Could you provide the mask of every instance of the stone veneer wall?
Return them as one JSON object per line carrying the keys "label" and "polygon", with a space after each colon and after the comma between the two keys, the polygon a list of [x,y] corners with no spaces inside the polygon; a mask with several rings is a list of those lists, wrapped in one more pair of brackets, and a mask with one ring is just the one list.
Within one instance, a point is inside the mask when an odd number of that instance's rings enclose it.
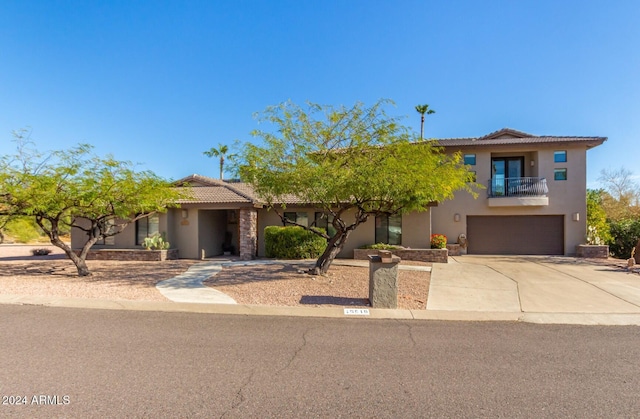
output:
{"label": "stone veneer wall", "polygon": [[451,256],[460,256],[461,254],[461,248],[460,244],[454,243],[452,244],[446,244],[446,248],[448,251],[448,255]]}
{"label": "stone veneer wall", "polygon": [[576,248],[576,257],[593,258],[602,258],[606,259],[609,255],[609,247],[606,245],[577,245]]}
{"label": "stone veneer wall", "polygon": [[239,212],[239,228],[240,232],[239,243],[239,255],[241,260],[249,260],[255,258],[257,249],[257,210],[254,208],[241,208]]}
{"label": "stone veneer wall", "polygon": [[[392,254],[399,257],[404,260],[441,263],[448,263],[448,253],[447,249],[398,249],[396,250],[391,250]],[[354,249],[354,259],[363,260],[368,260],[368,255],[378,255],[378,250],[374,249]]]}
{"label": "stone veneer wall", "polygon": [[[178,249],[158,250],[130,249],[100,249],[98,250],[90,250],[87,255],[87,260],[108,260],[131,261],[160,261],[178,259]],[[74,252],[79,253],[79,249]]]}

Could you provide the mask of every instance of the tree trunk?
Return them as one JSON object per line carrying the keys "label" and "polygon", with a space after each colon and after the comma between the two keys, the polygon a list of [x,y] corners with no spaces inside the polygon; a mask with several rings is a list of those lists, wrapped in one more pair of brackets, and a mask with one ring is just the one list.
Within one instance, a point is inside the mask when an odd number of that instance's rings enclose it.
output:
{"label": "tree trunk", "polygon": [[55,219],[49,220],[51,227],[47,228],[41,218],[36,217],[36,222],[49,237],[51,243],[55,246],[61,248],[76,267],[79,276],[89,276],[91,273],[86,263],[86,256],[90,248],[96,243],[98,238],[94,237],[90,237],[83,247],[79,255],[74,252],[71,247],[66,244],[59,238],[58,227],[58,220]]}
{"label": "tree trunk", "polygon": [[85,245],[79,255],[74,252],[71,247],[67,245],[58,238],[51,238],[51,243],[56,246],[62,249],[70,260],[73,262],[76,267],[79,276],[90,276],[91,274],[88,267],[86,263],[86,254],[88,253],[88,249],[94,244],[96,240],[89,240]]}
{"label": "tree trunk", "polygon": [[636,264],[640,264],[640,238],[636,244],[634,258],[635,258],[635,262]]}
{"label": "tree trunk", "polygon": [[309,270],[309,274],[316,275],[325,275],[330,267],[333,261],[343,248],[346,241],[352,230],[351,228],[343,231],[338,232],[330,239],[326,249],[316,262],[314,267]]}

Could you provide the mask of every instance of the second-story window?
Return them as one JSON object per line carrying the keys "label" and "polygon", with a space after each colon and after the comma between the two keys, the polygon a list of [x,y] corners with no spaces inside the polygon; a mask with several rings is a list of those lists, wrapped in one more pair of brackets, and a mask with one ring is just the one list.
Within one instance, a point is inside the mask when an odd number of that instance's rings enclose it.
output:
{"label": "second-story window", "polygon": [[561,150],[557,151],[554,151],[554,162],[556,163],[560,163],[567,162],[567,154],[566,150]]}
{"label": "second-story window", "polygon": [[467,165],[476,165],[476,155],[474,154],[464,154],[464,164]]}
{"label": "second-story window", "polygon": [[565,168],[561,168],[557,169],[554,169],[554,180],[559,181],[563,181],[567,180],[567,169]]}

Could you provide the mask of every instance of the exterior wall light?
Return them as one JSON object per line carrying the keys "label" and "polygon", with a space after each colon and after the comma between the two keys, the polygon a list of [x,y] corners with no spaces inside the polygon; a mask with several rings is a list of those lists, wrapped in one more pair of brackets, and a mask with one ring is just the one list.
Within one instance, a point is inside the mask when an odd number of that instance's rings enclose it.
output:
{"label": "exterior wall light", "polygon": [[579,221],[580,219],[580,215],[577,211],[576,213],[573,213],[572,217],[573,221]]}
{"label": "exterior wall light", "polygon": [[461,215],[459,213],[455,213],[457,214],[454,214],[454,222],[460,222],[461,218]]}
{"label": "exterior wall light", "polygon": [[182,209],[182,218],[184,219],[188,218],[188,209]]}

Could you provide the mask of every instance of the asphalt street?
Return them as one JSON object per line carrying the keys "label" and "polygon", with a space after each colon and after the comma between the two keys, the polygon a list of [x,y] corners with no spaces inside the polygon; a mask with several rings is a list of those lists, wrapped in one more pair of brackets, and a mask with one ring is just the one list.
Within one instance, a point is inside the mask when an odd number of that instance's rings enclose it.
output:
{"label": "asphalt street", "polygon": [[0,417],[351,417],[640,417],[640,329],[636,326],[591,326],[545,325],[511,322],[454,322],[362,319],[334,319],[100,310],[11,305],[0,305]]}

